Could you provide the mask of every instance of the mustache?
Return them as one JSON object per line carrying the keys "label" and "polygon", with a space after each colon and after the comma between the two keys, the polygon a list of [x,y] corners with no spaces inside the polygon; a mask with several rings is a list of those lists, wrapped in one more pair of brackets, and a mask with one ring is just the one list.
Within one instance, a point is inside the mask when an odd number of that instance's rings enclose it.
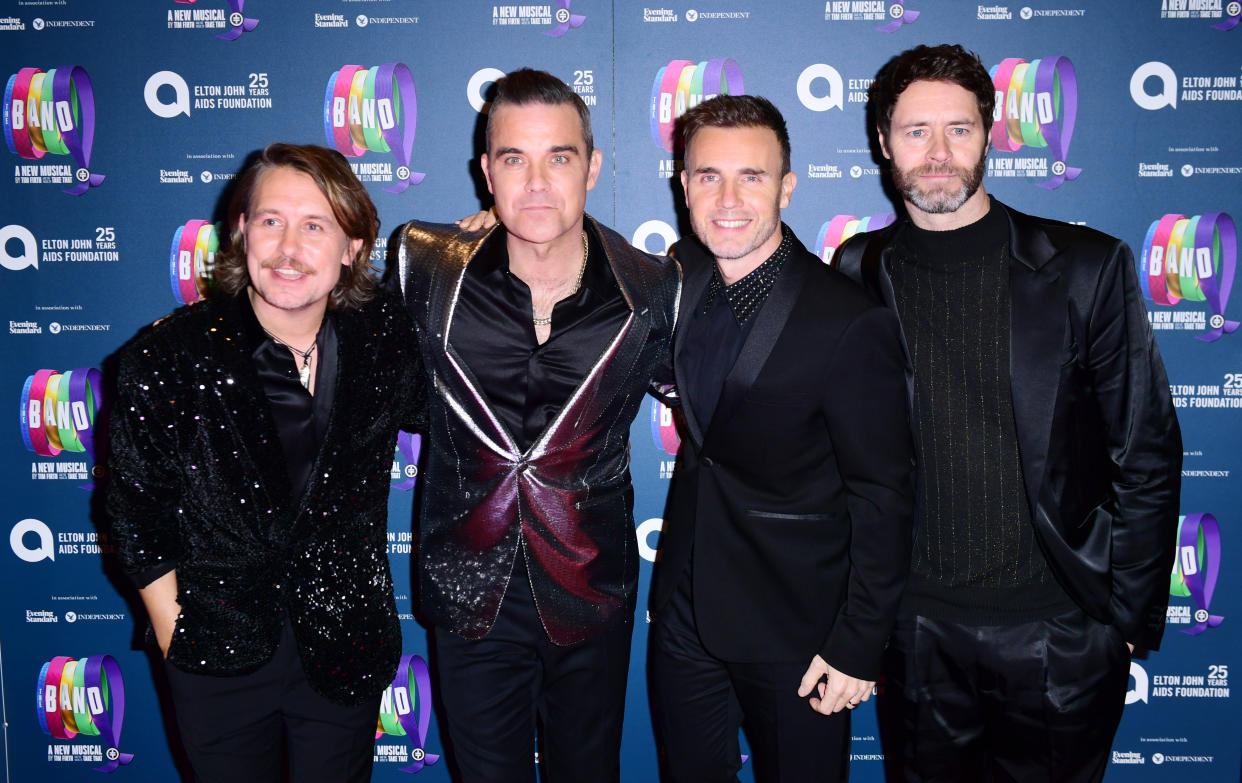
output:
{"label": "mustache", "polygon": [[966,170],[957,168],[949,164],[943,165],[926,165],[915,169],[912,173],[916,176],[954,174],[964,178]]}
{"label": "mustache", "polygon": [[289,268],[301,274],[307,275],[311,275],[315,274],[315,270],[303,264],[295,259],[284,257],[280,257],[273,259],[265,260],[260,263],[260,269],[268,269]]}

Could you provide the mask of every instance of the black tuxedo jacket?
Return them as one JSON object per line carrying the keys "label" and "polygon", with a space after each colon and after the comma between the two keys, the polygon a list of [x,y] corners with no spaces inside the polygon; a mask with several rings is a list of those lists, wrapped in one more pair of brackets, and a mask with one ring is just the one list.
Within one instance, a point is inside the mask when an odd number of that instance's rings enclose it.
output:
{"label": "black tuxedo jacket", "polygon": [[[1164,627],[1178,516],[1182,446],[1165,370],[1155,343],[1139,289],[1131,251],[1124,242],[1092,229],[1025,215],[992,200],[993,208],[1005,210],[1010,226],[1010,377],[1020,459],[1037,538],[1058,582],[1083,610],[1098,620],[1117,625],[1127,641],[1147,649],[1157,649]],[[838,250],[837,261],[841,270],[893,306],[894,296],[889,274],[893,242],[904,224],[900,222],[880,231],[856,236]]]}
{"label": "black tuxedo jacket", "polygon": [[387,553],[388,478],[399,425],[412,430],[422,387],[413,329],[399,300],[387,293],[360,308],[336,311],[337,377],[328,428],[304,495],[292,498],[282,444],[252,358],[252,347],[264,338],[243,297],[220,295],[180,309],[138,335],[120,353],[116,396],[110,407],[110,478],[107,497],[119,557],[128,572],[138,574],[175,563],[181,611],[166,659],[177,668],[198,674],[231,675],[255,670],[271,659],[287,616],[292,625],[307,678],[316,691],[339,703],[356,704],[379,695],[391,681],[402,649]]}
{"label": "black tuxedo jacket", "polygon": [[[698,421],[690,401],[695,380],[682,372],[680,343],[675,342],[674,366],[686,427],[670,494],[650,601],[656,617],[692,564],[695,621],[706,649],[721,659],[740,662],[809,661],[817,653],[839,670],[862,679],[877,679],[881,652],[891,629],[909,563],[913,464],[902,350],[893,313],[870,300],[864,292],[799,245],[784,265],[726,378],[712,421]],[[695,238],[675,246],[686,276],[679,329],[689,322],[689,312],[701,302],[715,261]]]}

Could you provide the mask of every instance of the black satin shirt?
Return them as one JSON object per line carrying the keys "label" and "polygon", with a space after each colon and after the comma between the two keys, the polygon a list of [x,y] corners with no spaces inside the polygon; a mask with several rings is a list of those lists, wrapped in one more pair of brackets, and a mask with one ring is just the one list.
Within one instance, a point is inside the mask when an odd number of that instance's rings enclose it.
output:
{"label": "black satin shirt", "polygon": [[554,305],[549,339],[539,345],[532,320],[532,301],[529,287],[510,271],[504,230],[497,230],[467,266],[449,334],[450,347],[465,364],[495,412],[522,450],[528,449],[565,404],[616,335],[630,312],[597,237],[587,228],[589,246],[588,259],[580,290]]}

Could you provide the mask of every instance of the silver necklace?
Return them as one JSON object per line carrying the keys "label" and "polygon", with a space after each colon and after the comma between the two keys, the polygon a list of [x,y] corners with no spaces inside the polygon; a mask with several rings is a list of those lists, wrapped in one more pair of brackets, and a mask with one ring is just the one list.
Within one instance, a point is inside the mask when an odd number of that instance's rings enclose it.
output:
{"label": "silver necklace", "polygon": [[311,366],[311,357],[317,347],[317,340],[312,343],[309,348],[304,351],[296,348],[281,340],[264,327],[264,330],[273,341],[279,345],[283,346],[302,358],[303,362],[298,372],[298,377],[299,381],[304,388],[309,390]]}
{"label": "silver necklace", "polygon": [[[567,296],[572,296],[579,291],[584,274],[589,251],[589,246],[586,234],[582,232],[583,252],[582,261],[576,277],[574,287]],[[550,313],[545,317],[535,317],[531,319],[534,326],[543,326],[550,325],[552,318]]]}

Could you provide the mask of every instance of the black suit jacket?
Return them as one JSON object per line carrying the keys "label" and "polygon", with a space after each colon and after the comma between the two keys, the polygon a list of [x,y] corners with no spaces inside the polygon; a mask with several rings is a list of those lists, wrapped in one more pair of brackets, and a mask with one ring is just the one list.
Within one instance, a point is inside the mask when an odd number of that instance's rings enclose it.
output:
{"label": "black suit jacket", "polygon": [[387,293],[358,309],[337,311],[338,371],[330,420],[311,478],[302,497],[292,497],[281,443],[251,353],[263,336],[256,322],[243,314],[244,298],[221,295],[180,309],[137,336],[120,352],[117,388],[110,420],[110,478],[107,497],[119,557],[128,572],[137,574],[175,563],[181,611],[167,656],[170,664],[195,674],[230,675],[255,670],[272,658],[286,617],[291,621],[306,675],[314,690],[339,703],[356,704],[379,695],[391,681],[402,648],[387,555],[387,506],[390,472],[398,426],[412,427],[422,387],[413,329],[399,300]]}
{"label": "black suit jacket", "polygon": [[[1020,460],[1037,538],[1058,582],[1084,611],[1103,622],[1117,625],[1127,641],[1149,650],[1158,648],[1164,626],[1178,515],[1182,446],[1166,373],[1151,331],[1137,281],[1133,256],[1125,242],[1088,228],[1025,215],[992,200],[993,208],[1004,209],[1010,226],[1010,376]],[[888,274],[893,242],[904,224],[900,222],[885,229],[851,238],[837,253],[839,268],[893,306],[893,289]]]}
{"label": "black suit jacket", "polygon": [[[681,374],[680,342],[674,348],[674,372],[682,393],[686,429],[671,490],[651,599],[656,621],[693,557],[693,603],[699,635],[711,654],[729,661],[809,661],[817,653],[839,670],[862,679],[876,679],[909,564],[913,463],[902,353],[894,314],[871,301],[864,292],[798,244],[767,297],[726,380],[711,422],[698,421],[684,389],[695,381]],[[681,304],[688,311],[700,304],[715,260],[696,239],[686,239],[674,251],[685,267],[686,281]]]}

